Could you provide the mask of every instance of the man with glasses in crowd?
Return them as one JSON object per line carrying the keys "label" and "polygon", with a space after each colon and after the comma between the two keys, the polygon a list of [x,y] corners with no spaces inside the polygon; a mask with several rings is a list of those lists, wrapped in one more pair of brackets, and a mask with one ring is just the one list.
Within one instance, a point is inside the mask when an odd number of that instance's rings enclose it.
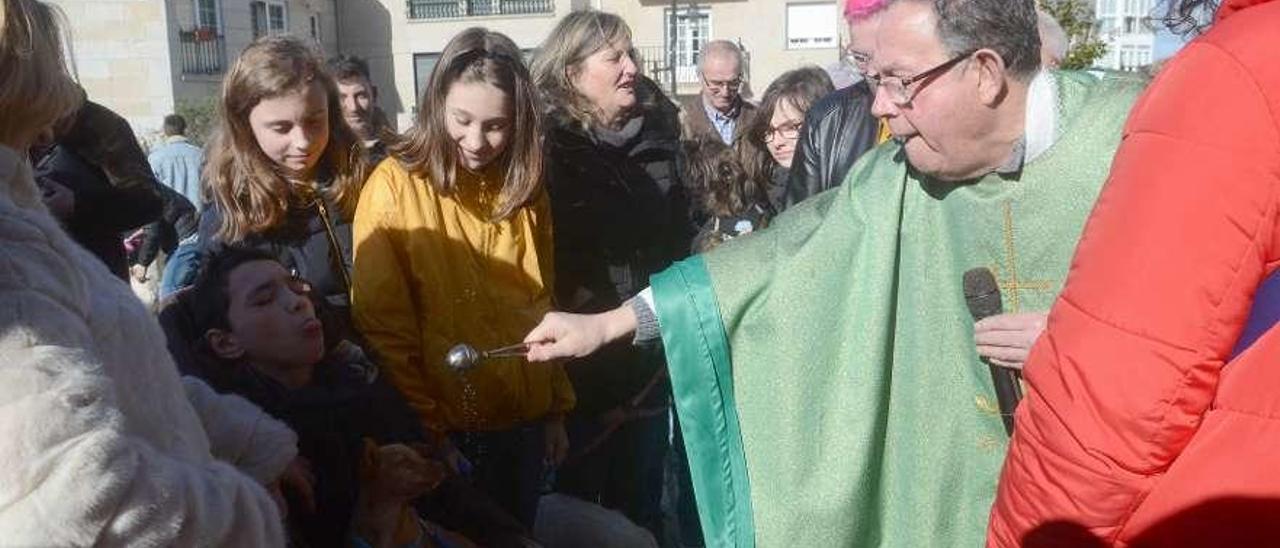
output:
{"label": "man with glasses in crowd", "polygon": [[702,89],[698,96],[681,100],[682,139],[691,140],[703,135],[714,136],[731,146],[745,127],[747,127],[756,107],[742,98],[740,92],[743,85],[744,54],[738,46],[726,40],[717,40],[706,43],[703,47],[699,64],[699,74],[702,80]]}
{"label": "man with glasses in crowd", "polygon": [[[981,546],[1007,441],[987,362],[1018,367],[1043,327],[1044,315],[1060,289],[1078,237],[1110,167],[1127,114],[1144,83],[1136,76],[1099,79],[1085,73],[1041,71],[1035,6],[1033,0],[890,0],[880,14],[865,76],[874,95],[872,114],[886,120],[894,142],[874,148],[853,165],[844,185],[791,207],[764,231],[679,263],[650,279],[653,286],[619,309],[588,317],[552,314],[529,336],[531,361],[590,353],[597,342],[632,336],[638,342],[662,338],[708,545],[743,546]],[[972,323],[961,284],[966,270],[991,269],[1001,289],[1005,313]]]}

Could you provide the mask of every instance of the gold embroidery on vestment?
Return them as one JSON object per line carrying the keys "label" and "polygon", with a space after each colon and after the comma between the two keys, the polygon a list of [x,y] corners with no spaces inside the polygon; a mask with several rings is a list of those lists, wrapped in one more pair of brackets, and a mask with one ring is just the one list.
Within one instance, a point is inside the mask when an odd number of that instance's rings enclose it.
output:
{"label": "gold embroidery on vestment", "polygon": [[1007,297],[1005,301],[1006,307],[1005,312],[1015,313],[1021,311],[1021,291],[1054,291],[1057,282],[1053,280],[1020,280],[1017,264],[1017,254],[1015,242],[1011,202],[1005,201],[1003,209],[1003,240],[1005,251],[1004,264],[991,265],[991,270],[995,275],[1002,294]]}

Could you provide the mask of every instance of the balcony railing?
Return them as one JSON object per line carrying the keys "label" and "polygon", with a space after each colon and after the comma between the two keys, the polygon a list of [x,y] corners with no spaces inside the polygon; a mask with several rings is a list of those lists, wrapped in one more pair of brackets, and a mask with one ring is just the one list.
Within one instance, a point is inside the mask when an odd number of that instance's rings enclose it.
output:
{"label": "balcony railing", "polygon": [[225,70],[226,62],[224,37],[213,28],[197,28],[190,30],[179,30],[179,55],[183,75],[215,75],[220,74]]}
{"label": "balcony railing", "polygon": [[[671,76],[670,67],[672,59],[668,57],[668,49],[662,46],[644,46],[635,48],[638,58],[636,62],[640,67],[641,73],[658,83],[665,89],[670,86]],[[678,58],[676,62],[676,83],[693,83],[698,81],[697,74],[696,53],[689,63],[680,63]]]}
{"label": "balcony railing", "polygon": [[408,18],[412,20],[458,18],[477,16],[544,14],[554,13],[554,0],[407,0],[407,8]]}

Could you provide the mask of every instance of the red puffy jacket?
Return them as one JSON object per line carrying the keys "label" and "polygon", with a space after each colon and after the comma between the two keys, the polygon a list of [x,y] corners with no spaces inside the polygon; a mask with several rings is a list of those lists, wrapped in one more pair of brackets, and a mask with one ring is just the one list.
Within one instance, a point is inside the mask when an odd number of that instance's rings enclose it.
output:
{"label": "red puffy jacket", "polygon": [[1165,67],[1133,109],[1109,179],[1086,226],[1065,287],[1026,366],[1029,394],[1016,413],[1016,426],[988,528],[990,545],[1248,546],[1280,543],[1280,326],[1269,331],[1236,359],[1227,360],[1244,324],[1258,284],[1280,264],[1280,0],[1226,0],[1211,30],[1190,44]]}

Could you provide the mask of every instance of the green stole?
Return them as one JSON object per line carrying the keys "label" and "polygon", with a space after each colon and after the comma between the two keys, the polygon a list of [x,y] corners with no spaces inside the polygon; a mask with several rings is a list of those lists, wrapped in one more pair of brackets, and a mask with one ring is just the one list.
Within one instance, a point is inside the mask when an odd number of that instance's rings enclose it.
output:
{"label": "green stole", "polygon": [[885,143],[859,159],[843,185],[790,209],[767,229],[677,264],[651,280],[707,546],[888,546],[981,546],[1007,443],[988,370],[974,350],[973,325],[962,294],[962,274],[971,267],[990,267],[1002,287],[1006,312],[1047,310],[1060,289],[1083,224],[1107,175],[1126,115],[1142,86],[1137,78],[1098,79],[1084,73],[1056,73],[1058,139],[1016,175],[991,175],[962,185],[929,180],[909,170],[899,144]]}

